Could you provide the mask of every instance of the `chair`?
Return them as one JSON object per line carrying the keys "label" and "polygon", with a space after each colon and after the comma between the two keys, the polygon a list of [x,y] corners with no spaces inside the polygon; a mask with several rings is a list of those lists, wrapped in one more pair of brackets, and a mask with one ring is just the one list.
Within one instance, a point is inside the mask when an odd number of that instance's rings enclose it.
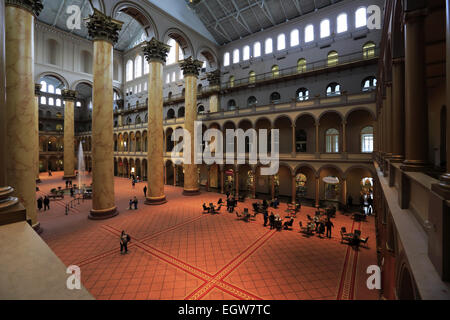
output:
{"label": "chair", "polygon": [[364,238],[366,239],[362,239],[361,237],[360,242],[360,243],[365,245],[366,247],[369,237]]}
{"label": "chair", "polygon": [[285,222],[284,225],[284,229],[287,230],[292,229],[293,225],[294,219],[291,219],[289,222]]}
{"label": "chair", "polygon": [[352,235],[346,232],[346,228],[344,227],[342,227],[340,231],[341,237],[341,242],[342,244],[345,240],[345,242],[350,243],[352,241],[353,237]]}

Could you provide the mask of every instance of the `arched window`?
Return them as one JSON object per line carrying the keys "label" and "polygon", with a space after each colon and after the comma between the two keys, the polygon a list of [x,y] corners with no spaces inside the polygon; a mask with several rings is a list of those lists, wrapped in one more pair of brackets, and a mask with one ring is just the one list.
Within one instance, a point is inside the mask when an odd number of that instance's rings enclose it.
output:
{"label": "arched window", "polygon": [[53,85],[49,84],[51,85],[48,85],[48,93],[50,93],[54,94],[55,93],[55,89]]}
{"label": "arched window", "polygon": [[298,101],[304,101],[309,99],[309,90],[306,88],[301,88],[297,90],[296,95]]}
{"label": "arched window", "polygon": [[56,105],[57,107],[61,107],[62,103],[61,105],[61,99],[56,99]]}
{"label": "arched window", "polygon": [[47,83],[45,81],[42,81],[40,82],[41,86],[41,90],[39,91],[43,92],[47,92]]}
{"label": "arched window", "polygon": [[327,60],[327,65],[328,67],[335,66],[337,65],[339,61],[338,57],[338,53],[336,51],[332,51],[328,53]]}
{"label": "arched window", "polygon": [[281,95],[277,92],[273,92],[270,96],[270,102],[273,104],[279,103],[281,99]]}
{"label": "arched window", "polygon": [[254,71],[250,71],[249,74],[249,83],[255,83],[256,81],[256,73]]}
{"label": "arched window", "polygon": [[239,63],[240,59],[240,54],[239,49],[235,49],[233,52],[233,62],[234,64]]}
{"label": "arched window", "polygon": [[167,44],[171,47],[168,54],[166,62],[166,65],[169,65],[174,64],[184,59],[184,54],[182,49],[178,43],[174,39],[170,39]]}
{"label": "arched window", "polygon": [[293,47],[298,46],[299,44],[299,30],[297,29],[295,29],[291,31],[290,36],[290,46]]}
{"label": "arched window", "polygon": [[171,81],[174,82],[176,81],[176,72],[174,72],[176,71],[172,72],[172,76]]}
{"label": "arched window", "polygon": [[132,81],[133,79],[133,62],[132,60],[128,60],[126,66],[126,81]]}
{"label": "arched window", "polygon": [[306,70],[306,59],[302,58],[298,60],[297,65],[297,72],[300,73],[305,72]]}
{"label": "arched window", "polygon": [[337,83],[332,83],[327,86],[326,96],[327,95],[328,97],[333,96],[337,96],[341,94],[341,88],[339,84]]}
{"label": "arched window", "polygon": [[149,64],[148,62],[144,60],[143,62],[144,64],[144,75],[148,74],[149,72]]}
{"label": "arched window", "polygon": [[230,53],[228,52],[227,51],[224,55],[224,66],[229,66],[230,64]]}
{"label": "arched window", "polygon": [[265,44],[265,54],[269,54],[273,52],[273,42],[271,38],[267,38],[269,39],[266,39]]}
{"label": "arched window", "polygon": [[261,55],[261,43],[259,42],[255,42],[253,48],[253,57],[260,57]]}
{"label": "arched window", "polygon": [[178,113],[178,118],[183,118],[185,115],[185,109],[186,108],[183,107],[179,108]]}
{"label": "arched window", "polygon": [[329,153],[338,153],[339,151],[339,132],[337,129],[331,128],[326,131],[326,152]]}
{"label": "arched window", "polygon": [[205,111],[205,109],[203,105],[199,105],[197,111],[198,114],[203,114]]}
{"label": "arched window", "polygon": [[375,89],[376,89],[377,81],[375,77],[371,76],[372,77],[365,78],[362,83],[362,91],[364,92],[371,91]]}
{"label": "arched window", "polygon": [[373,151],[373,143],[374,139],[373,134],[373,127],[369,126],[364,128],[361,131],[361,152],[364,153],[372,153]]}
{"label": "arched window", "polygon": [[47,103],[46,97],[42,96],[40,99],[40,104],[42,105],[46,105]]}
{"label": "arched window", "polygon": [[370,59],[375,57],[375,48],[376,46],[374,42],[367,42],[363,47],[363,55],[364,59]]}
{"label": "arched window", "polygon": [[250,48],[247,44],[247,46],[244,46],[243,51],[243,61],[246,61],[250,59]]}
{"label": "arched window", "polygon": [[49,98],[48,101],[48,105],[53,106],[54,104],[54,98]]}
{"label": "arched window", "polygon": [[247,107],[251,108],[252,107],[256,106],[257,104],[257,98],[254,96],[252,96],[248,98],[247,103]]}
{"label": "arched window", "polygon": [[280,73],[279,71],[279,67],[278,65],[274,65],[274,67],[273,65],[271,69],[272,75],[275,78],[279,77]]}
{"label": "arched window", "polygon": [[277,50],[280,51],[285,49],[286,47],[286,39],[285,34],[280,34],[279,36],[278,34],[277,43]]}
{"label": "arched window", "polygon": [[62,92],[60,88],[56,88],[55,93],[55,94],[60,95],[62,94]]}
{"label": "arched window", "polygon": [[355,13],[355,27],[358,28],[363,27],[367,25],[367,9],[364,7],[360,7]]}
{"label": "arched window", "polygon": [[135,70],[134,68],[135,74],[135,78],[138,78],[142,76],[142,58],[139,54],[135,59],[135,66],[134,64]]}
{"label": "arched window", "polygon": [[76,107],[81,107],[81,102],[79,101],[77,102],[76,103]]}
{"label": "arched window", "polygon": [[345,13],[341,13],[337,18],[337,33],[339,33],[346,32],[348,29],[348,25],[347,14]]}
{"label": "arched window", "polygon": [[325,38],[330,36],[330,20],[328,19],[324,19],[326,20],[322,20],[320,24],[320,36],[321,38]]}
{"label": "arched window", "polygon": [[227,106],[227,110],[230,111],[235,110],[236,108],[236,104],[235,100],[232,99],[228,101]]}
{"label": "arched window", "polygon": [[183,70],[180,70],[180,74],[179,79],[182,80],[184,79],[184,75]]}
{"label": "arched window", "polygon": [[307,43],[313,41],[314,41],[314,26],[311,24],[305,27],[305,43]]}
{"label": "arched window", "polygon": [[232,88],[234,87],[235,83],[235,78],[234,76],[230,76],[229,79],[229,87]]}
{"label": "arched window", "polygon": [[141,124],[142,122],[141,118],[139,117],[141,116],[137,116],[135,120],[135,124]]}
{"label": "arched window", "polygon": [[169,109],[167,113],[167,119],[171,119],[175,118],[175,113],[173,109]]}

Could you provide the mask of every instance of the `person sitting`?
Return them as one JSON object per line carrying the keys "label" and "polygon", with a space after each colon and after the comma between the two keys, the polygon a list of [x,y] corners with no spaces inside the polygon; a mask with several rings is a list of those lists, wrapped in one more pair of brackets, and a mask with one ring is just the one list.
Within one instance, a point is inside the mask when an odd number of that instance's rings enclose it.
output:
{"label": "person sitting", "polygon": [[253,208],[253,209],[255,212],[259,212],[258,204],[256,202],[252,204]]}
{"label": "person sitting", "polygon": [[292,217],[290,221],[288,221],[284,222],[283,228],[286,230],[289,230],[289,228],[292,228],[294,220]]}
{"label": "person sitting", "polygon": [[205,203],[203,203],[203,207],[204,213],[210,213],[210,208],[207,207]]}
{"label": "person sitting", "polygon": [[211,213],[215,213],[215,207],[213,203],[211,203],[209,204],[210,212]]}
{"label": "person sitting", "polygon": [[224,203],[223,202],[222,198],[220,198],[217,204],[219,205]]}

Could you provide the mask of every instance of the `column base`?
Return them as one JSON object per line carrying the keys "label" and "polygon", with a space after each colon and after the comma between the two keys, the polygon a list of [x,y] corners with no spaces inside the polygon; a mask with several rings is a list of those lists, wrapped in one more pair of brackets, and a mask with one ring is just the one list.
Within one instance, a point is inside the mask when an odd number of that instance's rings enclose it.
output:
{"label": "column base", "polygon": [[200,195],[200,191],[199,189],[189,190],[185,190],[187,189],[183,190],[183,195],[186,196],[195,196]]}
{"label": "column base", "polygon": [[160,197],[147,197],[144,203],[147,205],[161,205],[167,203],[167,200],[165,195],[164,195]]}
{"label": "column base", "polygon": [[36,233],[40,235],[41,234],[42,234],[44,230],[43,229],[40,225],[39,221],[38,223],[37,223],[31,227],[35,230]]}
{"label": "column base", "polygon": [[64,175],[62,179],[65,180],[74,180],[76,177],[76,175]]}
{"label": "column base", "polygon": [[116,216],[120,213],[117,211],[117,207],[113,207],[113,208],[101,210],[96,210],[92,209],[89,214],[88,218],[92,220],[103,220],[111,218]]}
{"label": "column base", "polygon": [[404,157],[401,155],[392,155],[390,158],[390,162],[395,163],[399,163],[404,162]]}

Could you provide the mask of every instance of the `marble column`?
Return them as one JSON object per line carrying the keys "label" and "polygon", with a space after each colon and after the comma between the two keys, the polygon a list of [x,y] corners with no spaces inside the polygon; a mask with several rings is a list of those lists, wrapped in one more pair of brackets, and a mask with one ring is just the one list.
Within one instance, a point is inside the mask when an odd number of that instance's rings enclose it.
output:
{"label": "marble column", "polygon": [[294,174],[292,177],[292,185],[291,194],[292,200],[291,200],[294,205],[296,204],[296,177]]}
{"label": "marble column", "polygon": [[34,62],[34,17],[38,15],[42,9],[41,1],[31,1],[5,0],[5,28],[6,84],[6,119],[7,127],[6,136],[7,158],[7,181],[15,188],[15,193],[25,207],[27,217],[36,231],[41,231],[37,218],[36,199],[36,152],[35,152],[38,141],[35,130],[35,84],[33,80]]}
{"label": "marble column", "polygon": [[40,183],[41,182],[40,177],[40,160],[39,162],[40,157],[39,144],[40,144],[39,137],[39,101],[41,93],[41,87],[43,87],[39,84],[35,84],[35,119],[34,127],[35,133],[37,137],[37,142],[34,153],[36,157],[35,161],[36,167],[36,183]]}
{"label": "marble column", "polygon": [[271,178],[271,195],[272,201],[275,197],[275,176],[272,175]]}
{"label": "marble column", "polygon": [[239,168],[237,167],[234,172],[235,174],[235,196],[237,200],[239,197]]}
{"label": "marble column", "polygon": [[63,90],[62,95],[64,102],[65,100],[64,125],[64,173],[63,180],[70,180],[75,179],[75,157],[74,134],[74,107],[76,99],[76,91],[68,90]]}
{"label": "marble column", "polygon": [[405,88],[404,84],[405,80],[404,73],[404,58],[393,59],[392,74],[392,145],[392,150],[391,162],[402,162],[404,159],[404,139],[405,131],[404,127],[405,123],[404,119],[405,105]]}
{"label": "marble column", "polygon": [[386,93],[385,108],[385,112],[386,118],[385,116],[386,125],[385,123],[386,129],[386,148],[385,153],[386,151],[385,157],[389,159],[392,155],[392,138],[393,140],[392,131],[393,120],[392,117],[392,83],[390,82],[386,82]]}
{"label": "marble column", "polygon": [[342,204],[344,204],[344,206],[347,202],[347,180],[346,178],[342,178]]}
{"label": "marble column", "polygon": [[148,180],[148,190],[145,204],[150,205],[160,205],[167,202],[164,190],[164,139],[163,116],[163,69],[170,46],[158,41],[154,37],[143,46],[144,54],[146,59],[149,64],[148,101],[148,134],[151,139],[148,139],[148,150],[147,155],[148,167],[151,174]]}
{"label": "marble column", "polygon": [[87,21],[87,28],[90,36],[93,40],[94,46],[93,77],[93,101],[92,124],[92,163],[93,207],[88,218],[97,220],[110,218],[118,214],[117,208],[115,204],[114,189],[114,151],[113,128],[113,46],[118,40],[118,34],[122,26],[121,22],[114,20],[95,9],[94,12]]}
{"label": "marble column", "polygon": [[184,187],[183,194],[187,196],[197,195],[199,194],[198,171],[197,166],[194,161],[194,154],[196,151],[194,137],[194,123],[197,118],[197,79],[199,74],[199,70],[203,64],[201,61],[195,60],[191,57],[181,61],[180,65],[183,71],[185,84],[185,123],[184,128],[191,134],[191,163],[185,164]]}
{"label": "marble column", "polygon": [[402,169],[406,171],[419,171],[424,170],[427,164],[428,148],[428,112],[426,94],[425,49],[425,21],[426,11],[420,10],[406,13],[405,16],[405,86],[405,114],[406,118],[405,125],[405,160],[403,163]]}
{"label": "marble column", "polygon": [[256,191],[257,175],[257,168],[252,167],[253,178],[252,191],[252,198],[255,199],[256,199]]}
{"label": "marble column", "polygon": [[292,157],[295,158],[296,156],[296,126],[294,123],[292,126]]}
{"label": "marble column", "polygon": [[224,194],[224,170],[226,170],[222,167],[220,167],[220,176],[221,190],[221,194]]}
{"label": "marble column", "polygon": [[316,177],[315,192],[316,200],[315,204],[317,208],[320,204],[320,176],[318,177]]}
{"label": "marble column", "polygon": [[177,170],[176,165],[173,165],[173,184],[176,188],[177,184]]}
{"label": "marble column", "polygon": [[15,217],[15,219],[7,221],[10,222],[24,221],[26,214],[25,209],[14,194],[15,190],[7,184],[7,176],[6,171],[8,155],[7,154],[7,142],[6,101],[6,89],[5,44],[5,5],[4,1],[0,1],[0,217]]}
{"label": "marble column", "polygon": [[316,138],[315,145],[315,150],[316,156],[317,158],[320,154],[319,136],[319,128],[320,124],[321,123],[317,122],[315,124],[315,140]]}
{"label": "marble column", "polygon": [[207,74],[207,78],[209,82],[209,86],[211,91],[211,94],[209,98],[209,109],[210,113],[220,112],[220,102],[219,98],[220,84],[220,70],[216,70],[212,72]]}
{"label": "marble column", "polygon": [[347,153],[347,137],[346,128],[347,122],[344,120],[342,123],[342,133],[343,131],[342,138],[342,151],[344,154]]}

